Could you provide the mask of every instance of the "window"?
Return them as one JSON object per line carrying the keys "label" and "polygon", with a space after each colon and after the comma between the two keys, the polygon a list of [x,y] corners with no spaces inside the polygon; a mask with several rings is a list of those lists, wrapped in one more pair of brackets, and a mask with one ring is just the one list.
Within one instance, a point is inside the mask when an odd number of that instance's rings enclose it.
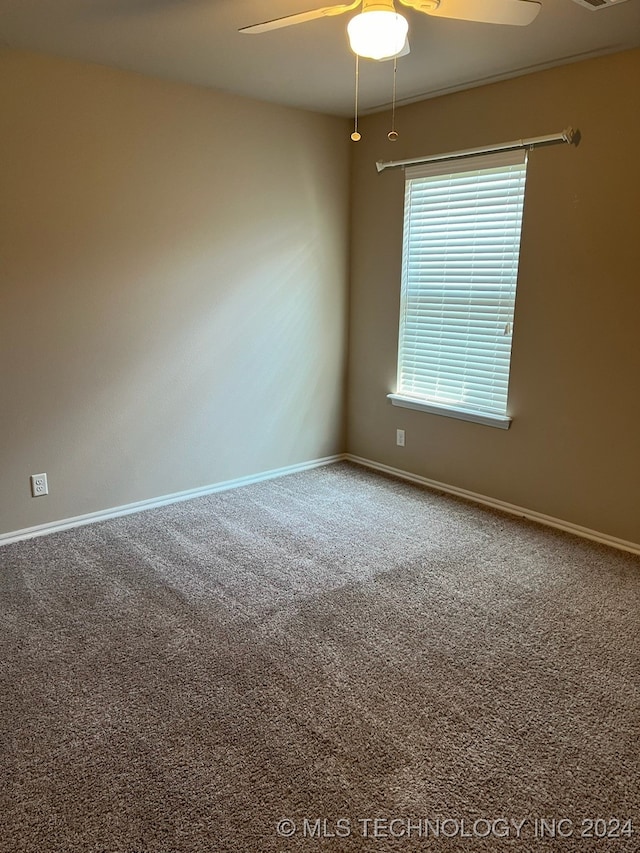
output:
{"label": "window", "polygon": [[477,156],[456,161],[428,163],[406,169],[404,233],[397,390],[389,396],[393,403],[508,429],[507,399],[514,311],[526,172],[526,151],[518,150]]}

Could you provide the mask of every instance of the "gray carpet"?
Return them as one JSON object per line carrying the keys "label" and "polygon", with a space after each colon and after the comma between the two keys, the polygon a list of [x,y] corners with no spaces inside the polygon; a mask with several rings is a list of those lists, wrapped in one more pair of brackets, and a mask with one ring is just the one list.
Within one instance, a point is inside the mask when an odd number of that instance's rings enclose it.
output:
{"label": "gray carpet", "polygon": [[342,463],[292,476],[0,548],[1,674],[0,850],[15,853],[182,853],[324,851],[635,851],[640,849],[639,764],[640,559]]}

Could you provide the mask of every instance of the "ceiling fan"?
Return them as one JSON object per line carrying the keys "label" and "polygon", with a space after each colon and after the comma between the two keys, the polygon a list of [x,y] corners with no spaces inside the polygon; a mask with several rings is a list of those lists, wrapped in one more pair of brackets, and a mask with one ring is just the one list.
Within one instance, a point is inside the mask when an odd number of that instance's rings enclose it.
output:
{"label": "ceiling fan", "polygon": [[[362,11],[350,20],[347,28],[351,49],[358,56],[380,60],[395,58],[408,53],[408,23],[404,17],[396,13],[392,0],[355,0],[352,3],[323,7],[241,28],[242,33],[257,34],[325,17],[330,17],[347,13],[362,5]],[[419,12],[434,16],[469,21],[523,26],[531,23],[540,11],[541,3],[536,0],[398,0],[402,5]]]}

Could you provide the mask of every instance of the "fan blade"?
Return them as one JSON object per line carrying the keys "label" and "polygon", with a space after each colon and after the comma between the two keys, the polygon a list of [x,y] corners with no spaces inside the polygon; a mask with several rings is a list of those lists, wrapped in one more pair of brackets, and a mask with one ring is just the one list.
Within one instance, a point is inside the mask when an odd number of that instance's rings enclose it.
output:
{"label": "fan blade", "polygon": [[271,20],[261,23],[241,28],[238,32],[255,34],[269,31],[325,17],[343,14],[356,8],[363,0],[356,0],[356,2],[340,5],[320,8],[300,13]]}
{"label": "fan blade", "polygon": [[542,4],[536,0],[443,0],[432,2],[428,0],[399,0],[402,4],[433,16],[477,22],[524,26],[530,24],[537,17]]}

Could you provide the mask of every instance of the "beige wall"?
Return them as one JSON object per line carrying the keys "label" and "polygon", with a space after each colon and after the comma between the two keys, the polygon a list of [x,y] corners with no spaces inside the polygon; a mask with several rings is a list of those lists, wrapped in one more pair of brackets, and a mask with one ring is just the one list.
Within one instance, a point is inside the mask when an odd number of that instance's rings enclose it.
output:
{"label": "beige wall", "polygon": [[[343,449],[344,340],[346,319],[348,139],[347,122],[109,69],[5,50],[0,56],[0,533],[248,475],[332,454]],[[29,474],[48,473],[50,496],[30,498]]]}
{"label": "beige wall", "polygon": [[[346,297],[348,151],[346,122],[104,68],[5,50],[0,60],[0,533],[303,462],[345,449],[342,432]],[[387,143],[388,115],[362,118],[363,141],[352,148],[352,275],[347,450],[357,455],[640,543],[640,452],[638,224],[640,121],[636,80],[640,79],[640,50],[544,72],[403,108],[398,115],[399,142]],[[402,172],[376,173],[374,162],[558,131],[572,123],[584,136],[578,149],[562,146],[533,152],[529,168],[510,394],[513,427],[506,431],[391,407],[385,396],[395,383],[403,187]],[[46,470],[52,494],[31,499],[28,476]],[[407,448],[395,447],[395,428],[407,430]]]}
{"label": "beige wall", "polygon": [[[361,120],[362,139],[353,155],[352,273],[348,450],[357,455],[640,544],[640,106],[640,51],[636,50],[543,72],[405,107],[398,113],[399,142],[388,143],[389,115],[378,115]],[[437,153],[560,131],[571,124],[583,133],[579,147],[560,146],[534,151],[529,161],[510,386],[511,429],[507,431],[390,406],[385,396],[395,385],[404,173],[399,170],[376,174],[375,161]],[[395,428],[406,429],[406,448],[395,447]]]}

